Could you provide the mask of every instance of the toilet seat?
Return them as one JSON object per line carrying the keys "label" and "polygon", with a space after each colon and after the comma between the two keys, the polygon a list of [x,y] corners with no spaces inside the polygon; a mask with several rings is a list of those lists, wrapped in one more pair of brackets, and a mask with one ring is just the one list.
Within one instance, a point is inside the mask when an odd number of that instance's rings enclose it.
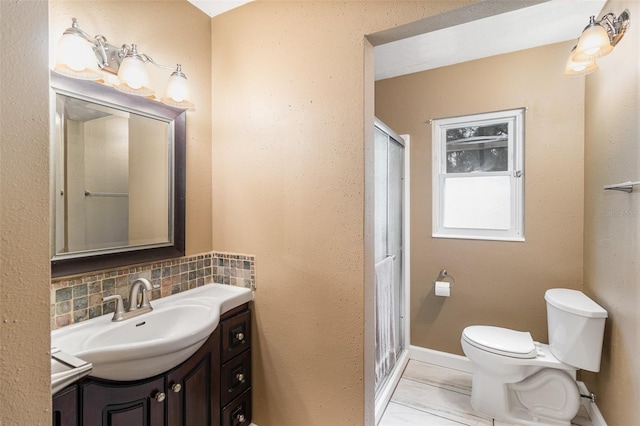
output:
{"label": "toilet seat", "polygon": [[464,329],[462,336],[465,341],[476,348],[498,355],[522,359],[529,359],[536,358],[538,352],[530,333],[492,326],[469,326]]}

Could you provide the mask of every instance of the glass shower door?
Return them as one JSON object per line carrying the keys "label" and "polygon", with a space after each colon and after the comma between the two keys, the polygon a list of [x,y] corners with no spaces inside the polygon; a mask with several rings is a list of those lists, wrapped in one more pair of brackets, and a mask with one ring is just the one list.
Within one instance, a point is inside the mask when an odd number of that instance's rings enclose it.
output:
{"label": "glass shower door", "polygon": [[376,314],[376,394],[382,388],[395,366],[397,358],[404,348],[404,315],[402,302],[404,297],[403,244],[404,188],[404,146],[401,139],[381,123],[376,122],[375,135],[375,209],[374,213],[375,223],[375,252],[376,274],[375,308]]}

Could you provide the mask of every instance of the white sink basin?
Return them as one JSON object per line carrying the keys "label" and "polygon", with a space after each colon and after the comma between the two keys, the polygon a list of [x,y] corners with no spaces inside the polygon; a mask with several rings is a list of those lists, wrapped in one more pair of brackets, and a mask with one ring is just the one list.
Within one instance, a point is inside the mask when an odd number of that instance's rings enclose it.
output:
{"label": "white sink basin", "polygon": [[53,331],[51,346],[92,364],[91,376],[106,379],[124,381],[143,379],[162,373],[176,366],[187,359],[198,350],[209,336],[218,326],[220,315],[251,300],[253,296],[250,289],[220,284],[211,284],[151,301],[153,311],[119,322],[112,322],[112,313]]}
{"label": "white sink basin", "polygon": [[51,355],[51,361],[52,395],[90,373],[92,368],[91,364],[60,351],[59,348],[52,348]]}

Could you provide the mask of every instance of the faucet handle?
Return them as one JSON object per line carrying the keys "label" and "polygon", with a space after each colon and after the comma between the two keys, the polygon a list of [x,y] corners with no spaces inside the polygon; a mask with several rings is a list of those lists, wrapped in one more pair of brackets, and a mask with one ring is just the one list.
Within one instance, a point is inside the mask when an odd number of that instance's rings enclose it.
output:
{"label": "faucet handle", "polygon": [[103,297],[101,301],[106,302],[112,300],[116,300],[116,307],[112,321],[119,321],[124,319],[125,310],[123,300],[121,295],[117,294],[111,296]]}

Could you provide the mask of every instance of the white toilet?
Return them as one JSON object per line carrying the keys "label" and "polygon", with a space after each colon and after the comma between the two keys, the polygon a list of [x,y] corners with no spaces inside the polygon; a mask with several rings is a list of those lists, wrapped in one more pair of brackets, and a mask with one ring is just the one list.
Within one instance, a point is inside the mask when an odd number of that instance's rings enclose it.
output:
{"label": "white toilet", "polygon": [[534,342],[529,332],[523,332],[498,327],[474,325],[464,328],[461,340],[463,351],[473,365],[473,377],[471,403],[474,409],[496,419],[522,425],[569,425],[579,409],[580,393],[575,380],[576,369],[582,369],[599,372],[605,320],[608,312],[580,291],[565,289],[551,289],[546,291],[547,314],[549,345]]}

